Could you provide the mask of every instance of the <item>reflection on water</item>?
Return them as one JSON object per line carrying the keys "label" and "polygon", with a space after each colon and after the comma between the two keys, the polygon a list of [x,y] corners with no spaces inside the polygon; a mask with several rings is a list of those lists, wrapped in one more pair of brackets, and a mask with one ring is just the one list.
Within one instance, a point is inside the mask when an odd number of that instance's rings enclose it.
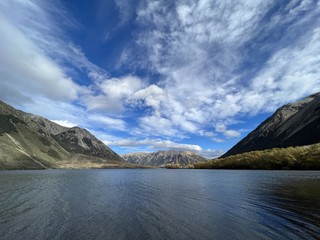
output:
{"label": "reflection on water", "polygon": [[320,239],[320,172],[304,171],[240,171],[208,170],[162,170],[158,169],[130,170],[114,170],[44,171],[0,171],[0,239],[194,239]]}

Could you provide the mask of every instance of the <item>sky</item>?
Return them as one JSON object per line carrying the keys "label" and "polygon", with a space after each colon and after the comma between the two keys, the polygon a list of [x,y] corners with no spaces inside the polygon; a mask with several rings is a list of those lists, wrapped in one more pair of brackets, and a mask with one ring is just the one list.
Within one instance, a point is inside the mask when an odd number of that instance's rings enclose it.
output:
{"label": "sky", "polygon": [[78,126],[87,129],[119,154],[139,151],[174,150],[189,150],[209,158],[217,157],[226,151],[254,129],[280,106],[320,91],[320,0],[297,0],[285,1],[271,0],[181,0],[170,1],[146,0],[49,0],[0,0],[0,99],[21,110],[40,115],[67,127]]}

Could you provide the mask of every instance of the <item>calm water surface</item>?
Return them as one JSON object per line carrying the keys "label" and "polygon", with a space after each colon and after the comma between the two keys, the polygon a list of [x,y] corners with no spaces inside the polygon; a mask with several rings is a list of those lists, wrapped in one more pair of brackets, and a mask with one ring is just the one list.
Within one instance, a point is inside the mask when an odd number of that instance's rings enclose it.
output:
{"label": "calm water surface", "polygon": [[320,239],[320,172],[304,171],[240,171],[208,170],[167,170],[163,169],[115,170],[72,170],[18,171],[0,171],[0,239],[140,239],[301,239]]}

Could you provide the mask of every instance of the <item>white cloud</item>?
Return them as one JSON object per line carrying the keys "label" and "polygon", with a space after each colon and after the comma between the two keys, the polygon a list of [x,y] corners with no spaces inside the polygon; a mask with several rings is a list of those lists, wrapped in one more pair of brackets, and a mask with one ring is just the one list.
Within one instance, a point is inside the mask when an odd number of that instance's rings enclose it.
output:
{"label": "white cloud", "polygon": [[202,149],[199,145],[187,144],[182,144],[173,142],[168,140],[163,140],[165,141],[154,142],[151,148],[158,149],[163,148],[177,150],[184,150],[195,151],[199,151]]}
{"label": "white cloud", "polygon": [[[227,126],[223,123],[220,122],[215,125],[215,129],[218,133],[222,133],[226,138],[236,138],[241,136],[241,133],[235,130],[233,130],[227,129]],[[223,142],[223,140],[219,138],[215,138],[217,137],[213,138],[214,141],[219,142]]]}
{"label": "white cloud", "polygon": [[[72,100],[76,99],[81,88],[70,77],[66,76],[62,69],[42,52],[38,47],[23,34],[23,32],[11,24],[7,19],[0,15],[0,35],[2,36],[0,40],[0,65],[0,76],[2,84],[2,88],[5,88],[7,91],[14,90],[25,96],[31,96],[34,94],[45,96],[53,99],[66,100]],[[5,97],[10,98],[10,96]]]}
{"label": "white cloud", "polygon": [[241,133],[237,131],[233,130],[226,130],[224,133],[224,135],[228,138],[236,138],[241,136]]}
{"label": "white cloud", "polygon": [[215,142],[220,143],[225,142],[225,140],[217,137],[214,137],[211,139]]}
{"label": "white cloud", "polygon": [[18,109],[41,116],[45,117],[48,119],[61,120],[65,120],[78,126],[83,128],[87,127],[88,115],[84,109],[78,106],[73,105],[73,104],[49,99],[42,97],[34,97],[31,102],[27,102],[18,106]]}
{"label": "white cloud", "polygon": [[50,120],[53,122],[65,127],[70,128],[78,126],[76,123],[71,122],[67,120]]}
{"label": "white cloud", "polygon": [[136,140],[128,139],[118,139],[114,141],[106,140],[105,139],[104,143],[110,146],[128,147],[132,148],[133,147],[139,147],[143,146],[147,147],[143,150],[145,151],[156,150],[172,150],[187,151],[191,151],[201,155],[202,156],[208,158],[212,158],[217,157],[223,154],[223,151],[219,150],[205,149],[202,148],[198,145],[189,144],[177,143],[169,140],[153,139]]}
{"label": "white cloud", "polygon": [[90,115],[88,118],[96,124],[94,124],[96,127],[97,123],[101,123],[103,127],[104,128],[108,130],[108,129],[112,129],[124,131],[126,130],[126,125],[125,121],[121,120],[122,119],[112,118],[107,116],[97,115]]}
{"label": "white cloud", "polygon": [[216,124],[215,129],[217,132],[225,132],[227,130],[227,126],[226,128],[225,124],[221,123],[217,123],[219,124]]}
{"label": "white cloud", "polygon": [[135,76],[125,76],[121,78],[101,78],[99,74],[99,78],[100,77],[96,83],[98,90],[102,92],[100,95],[95,96],[91,95],[87,95],[87,96],[83,98],[83,101],[89,110],[96,110],[114,112],[122,112],[126,110],[126,105],[128,105],[131,98],[135,92],[142,89],[144,85],[143,81],[139,78]]}
{"label": "white cloud", "polygon": [[154,139],[136,140],[126,139],[120,139],[122,140],[114,141],[109,141],[111,142],[106,141],[106,145],[107,144],[111,146],[126,146],[124,147],[133,146],[143,146],[141,145],[148,146],[152,149],[163,149],[182,150],[199,151],[203,149],[200,146],[196,145],[188,144],[184,144],[176,143],[172,141],[168,140]]}
{"label": "white cloud", "polygon": [[123,0],[116,0],[115,3],[120,13],[120,17],[121,19],[119,23],[117,24],[120,26],[117,26],[118,28],[127,22],[132,19],[135,14],[135,6],[133,5],[138,4],[134,1],[130,1],[130,2]]}
{"label": "white cloud", "polygon": [[[139,119],[140,123],[140,128],[144,133],[148,135],[148,134],[156,136],[164,136],[162,135],[170,136],[174,136],[178,135],[178,133],[173,124],[169,119],[162,117],[158,114],[153,114],[155,115],[147,116],[143,117]],[[141,131],[140,134],[144,134]]]}
{"label": "white cloud", "polygon": [[122,78],[115,78],[109,79],[100,83],[99,86],[102,91],[109,97],[112,99],[118,99],[127,98],[133,94],[136,91],[142,88],[142,81],[138,77],[132,76],[126,76]]}
{"label": "white cloud", "polygon": [[114,101],[110,100],[107,96],[103,95],[96,95],[98,96],[92,95],[88,95],[84,97],[83,96],[82,101],[89,111],[113,112],[115,113],[124,111],[124,107],[122,102],[120,98],[118,101]]}
{"label": "white cloud", "polygon": [[147,106],[149,106],[157,110],[158,109],[159,109],[162,102],[166,101],[166,94],[164,90],[156,85],[152,84],[146,88],[140,90],[134,93],[134,94],[132,98],[134,100],[144,100],[144,104]]}
{"label": "white cloud", "polygon": [[87,129],[95,136],[100,140],[104,142],[107,146],[111,146],[108,144],[110,143],[123,140],[123,139],[119,137],[112,134],[105,132],[107,131],[95,130],[91,128],[89,126]]}
{"label": "white cloud", "polygon": [[190,24],[190,20],[192,19],[190,16],[192,12],[192,8],[190,6],[186,5],[179,5],[181,6],[177,6],[177,10],[178,16],[180,20],[183,24]]}

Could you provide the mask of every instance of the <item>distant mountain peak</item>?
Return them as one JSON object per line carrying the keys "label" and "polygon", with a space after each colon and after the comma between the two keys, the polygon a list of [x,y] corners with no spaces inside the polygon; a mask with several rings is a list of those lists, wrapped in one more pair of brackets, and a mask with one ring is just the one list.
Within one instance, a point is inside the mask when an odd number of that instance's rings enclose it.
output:
{"label": "distant mountain peak", "polygon": [[143,165],[158,166],[163,166],[167,164],[192,164],[196,162],[202,161],[206,161],[206,159],[190,151],[184,151],[172,150],[164,151],[166,150],[162,150],[155,152],[151,153],[141,152],[130,153],[121,155],[123,159],[130,163],[135,163]]}

